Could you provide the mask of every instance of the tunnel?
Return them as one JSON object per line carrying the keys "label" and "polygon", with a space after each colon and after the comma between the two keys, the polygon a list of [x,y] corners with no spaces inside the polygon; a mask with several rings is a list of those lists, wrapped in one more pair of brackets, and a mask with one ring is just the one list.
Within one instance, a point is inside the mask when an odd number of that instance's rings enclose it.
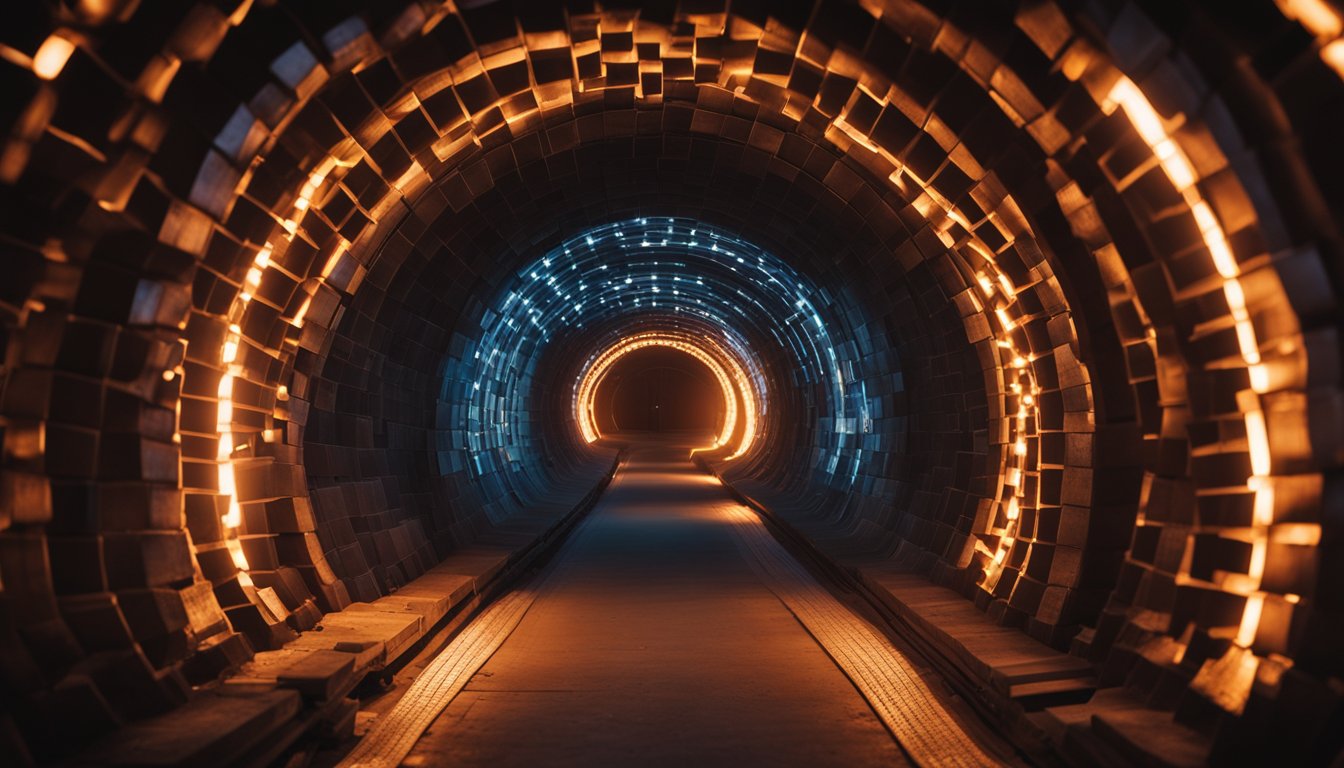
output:
{"label": "tunnel", "polygon": [[713,371],[690,354],[658,345],[648,349],[635,350],[613,365],[593,395],[594,425],[603,432],[661,432],[718,433],[724,424],[727,399],[713,377]]}
{"label": "tunnel", "polygon": [[1344,7],[1335,0],[563,0],[27,0],[3,8],[0,159],[0,764],[20,766],[649,765],[1338,765],[1344,758],[1344,442],[1340,322],[1344,197]]}

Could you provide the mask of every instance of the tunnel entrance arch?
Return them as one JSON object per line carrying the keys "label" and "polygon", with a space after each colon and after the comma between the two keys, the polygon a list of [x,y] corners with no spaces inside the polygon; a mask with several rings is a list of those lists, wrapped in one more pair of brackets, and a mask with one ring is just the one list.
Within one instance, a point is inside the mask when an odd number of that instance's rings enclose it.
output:
{"label": "tunnel entrance arch", "polygon": [[718,423],[717,435],[705,450],[727,449],[729,459],[740,457],[751,448],[761,427],[760,418],[768,393],[761,384],[761,376],[749,376],[742,359],[712,338],[674,331],[645,331],[620,338],[590,359],[576,378],[573,399],[574,422],[584,441],[591,443],[602,437],[599,395],[614,367],[642,352],[668,351],[685,355],[702,365],[714,379],[723,408],[723,417]]}
{"label": "tunnel entrance arch", "polygon": [[[578,380],[574,397],[575,419],[585,440],[591,442],[606,432],[633,429],[640,431],[662,431],[662,422],[709,425],[714,438],[709,448],[725,447],[737,436],[737,454],[746,452],[756,434],[759,401],[763,393],[754,392],[742,366],[714,342],[681,334],[645,332],[623,338],[596,356]],[[646,370],[650,362],[666,371],[680,371],[683,379],[703,375],[709,378],[708,401],[698,404],[701,411],[709,410],[709,419],[686,412],[678,416],[661,412],[661,400],[677,399],[676,393],[668,390],[670,382],[651,379],[640,373],[641,363]],[[634,374],[641,381],[631,384],[622,401],[622,372]],[[678,406],[685,412],[697,406],[682,399]],[[620,405],[627,422],[622,428],[616,411]]]}
{"label": "tunnel entrance arch", "polygon": [[[862,347],[847,335],[850,328],[871,324],[867,311],[836,288],[824,290],[781,257],[725,229],[683,216],[643,216],[580,229],[531,259],[500,287],[482,319],[480,332],[446,362],[441,397],[467,419],[460,458],[440,455],[440,467],[458,465],[482,476],[498,470],[499,446],[558,445],[578,435],[587,444],[601,437],[591,415],[593,387],[615,356],[654,342],[679,348],[705,361],[728,393],[724,422],[711,449],[724,448],[729,459],[744,458],[763,434],[780,426],[769,403],[773,392],[802,399],[795,413],[806,416],[789,425],[797,440],[817,444],[803,473],[817,473],[842,492],[854,484],[863,458],[860,434],[871,421],[868,382],[859,353]],[[560,380],[573,383],[564,402],[555,378],[533,379],[547,358],[566,371]],[[570,419],[546,434],[534,416],[548,407]]]}

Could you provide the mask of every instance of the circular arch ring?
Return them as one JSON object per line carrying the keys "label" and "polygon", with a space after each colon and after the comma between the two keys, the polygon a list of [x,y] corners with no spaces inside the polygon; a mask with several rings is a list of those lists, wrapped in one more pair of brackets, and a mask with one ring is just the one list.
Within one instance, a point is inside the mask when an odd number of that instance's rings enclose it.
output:
{"label": "circular arch ring", "polygon": [[592,358],[578,377],[575,388],[574,409],[575,418],[585,441],[591,444],[602,437],[594,411],[594,403],[598,389],[613,365],[627,354],[647,347],[662,347],[674,349],[690,355],[708,367],[722,388],[725,404],[725,417],[718,436],[710,450],[728,445],[738,431],[738,402],[741,401],[742,423],[741,434],[727,459],[734,459],[746,454],[755,439],[760,396],[751,385],[751,380],[740,362],[712,339],[667,331],[650,331],[622,338]]}

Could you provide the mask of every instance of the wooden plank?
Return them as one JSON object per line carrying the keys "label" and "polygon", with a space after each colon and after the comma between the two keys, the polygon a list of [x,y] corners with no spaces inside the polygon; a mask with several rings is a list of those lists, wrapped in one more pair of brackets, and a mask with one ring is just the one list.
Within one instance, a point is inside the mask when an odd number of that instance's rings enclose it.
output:
{"label": "wooden plank", "polygon": [[208,581],[201,581],[181,590],[181,596],[188,620],[193,632],[199,637],[207,637],[228,629],[226,617],[218,602],[213,590],[213,585]]}
{"label": "wooden plank", "polygon": [[258,695],[238,695],[202,694],[187,704],[166,714],[127,725],[83,755],[76,765],[121,766],[172,766],[189,765],[202,767],[230,765],[245,752],[298,713],[301,705],[299,694],[295,691],[276,690]]}
{"label": "wooden plank", "polygon": [[397,615],[379,611],[367,611],[351,610],[352,606],[344,611],[326,616],[323,622],[323,633],[343,629],[351,632],[360,640],[382,642],[386,647],[385,660],[395,659],[400,652],[418,639],[422,631],[422,618],[418,615]]}
{"label": "wooden plank", "polygon": [[1039,658],[1017,663],[996,666],[991,673],[992,682],[1001,690],[1007,691],[1011,687],[1023,684],[1051,680],[1090,677],[1095,670],[1086,659],[1060,654],[1052,657]]}
{"label": "wooden plank", "polygon": [[323,701],[343,697],[355,684],[355,655],[332,650],[319,650],[300,654],[297,659],[278,672],[277,681],[281,687],[297,690],[306,700]]}
{"label": "wooden plank", "polygon": [[456,605],[470,597],[474,589],[474,578],[468,575],[454,572],[448,572],[435,567],[396,592],[397,596],[406,597],[435,599],[446,596],[450,605]]}
{"label": "wooden plank", "polygon": [[1047,707],[1082,703],[1090,700],[1095,692],[1097,685],[1096,678],[1089,677],[1082,678],[1054,679],[1023,683],[1012,686],[1009,692],[1010,697],[1027,711],[1038,711]]}
{"label": "wooden plank", "polygon": [[1102,710],[1092,716],[1092,730],[1104,742],[1136,765],[1159,766],[1166,768],[1194,768],[1207,764],[1212,740],[1203,734],[1175,721],[1172,713],[1144,708],[1138,709],[1125,708],[1114,710]]}
{"label": "wooden plank", "polygon": [[385,642],[369,637],[367,633],[343,627],[332,627],[320,632],[305,632],[296,640],[288,645],[286,649],[314,651],[319,650],[335,650],[352,654],[355,658],[355,668],[359,674],[375,669],[382,669],[386,664],[388,657]]}
{"label": "wooden plank", "polygon": [[1088,661],[1056,651],[1014,629],[997,625],[972,603],[950,589],[930,583],[921,575],[864,568],[861,576],[873,594],[968,671],[1006,695],[1014,684],[1053,679],[1089,677],[1094,669]]}
{"label": "wooden plank", "polygon": [[359,604],[359,610],[373,610],[397,615],[412,614],[420,616],[423,622],[422,627],[426,631],[448,612],[450,606],[449,597],[445,595],[426,597],[408,596],[400,592],[386,596],[368,604]]}

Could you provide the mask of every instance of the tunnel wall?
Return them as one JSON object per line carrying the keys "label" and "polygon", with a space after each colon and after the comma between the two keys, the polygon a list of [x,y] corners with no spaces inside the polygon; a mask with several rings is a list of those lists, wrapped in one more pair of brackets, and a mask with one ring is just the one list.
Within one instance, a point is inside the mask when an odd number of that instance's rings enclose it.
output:
{"label": "tunnel wall", "polygon": [[[457,14],[425,6],[159,6],[17,11],[5,43],[29,56],[57,25],[78,43],[54,80],[5,61],[16,103],[1,162],[6,242],[3,502],[0,506],[3,649],[8,704],[40,702],[39,712],[84,706],[95,729],[173,706],[253,647],[274,646],[351,600],[384,593],[518,503],[503,477],[467,483],[438,469],[430,448],[456,420],[437,406],[441,360],[460,346],[505,265],[586,227],[652,211],[703,219],[808,265],[820,286],[852,285],[866,321],[843,328],[879,408],[854,490],[811,483],[810,454],[758,455],[742,467],[767,483],[821,495],[876,554],[914,547],[938,559],[943,577],[991,595],[997,617],[1099,661],[1112,683],[1147,665],[1226,713],[1307,712],[1341,672],[1334,519],[1341,411],[1334,292],[1340,278],[1336,133],[1342,90],[1320,40],[1268,2],[1227,14],[1211,4],[1045,3],[1002,6],[825,3],[808,10],[759,7],[548,11],[491,4]],[[1120,76],[1138,85],[1196,180],[1203,219],[1125,108],[1106,104]],[[221,487],[219,396],[229,344],[238,347],[230,406],[234,492]],[[1019,373],[1038,389],[1020,463],[1014,453]],[[1232,254],[1241,305],[1214,268],[1215,228]],[[293,599],[282,610],[263,592],[281,583]],[[1249,326],[1260,362],[1253,375],[1243,334]],[[314,173],[333,152],[346,163]],[[557,465],[526,481],[540,488]]]}

